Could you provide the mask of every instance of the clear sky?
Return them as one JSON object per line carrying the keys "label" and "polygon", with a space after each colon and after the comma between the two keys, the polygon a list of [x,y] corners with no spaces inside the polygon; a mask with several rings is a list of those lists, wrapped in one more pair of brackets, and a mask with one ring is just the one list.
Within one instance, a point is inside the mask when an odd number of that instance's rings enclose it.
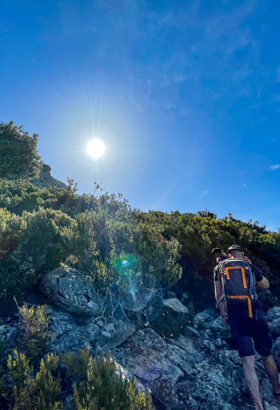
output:
{"label": "clear sky", "polygon": [[[39,150],[44,162],[51,166],[53,176],[65,182],[68,176],[77,181],[80,193],[93,191],[93,182],[101,182],[109,193],[123,193],[132,206],[144,210],[195,212],[207,208],[221,217],[231,212],[235,218],[257,220],[273,231],[280,227],[280,17],[280,4],[279,0],[84,0],[1,0],[0,8],[0,121],[7,122],[13,120],[31,133],[39,133]],[[94,137],[101,138],[106,146],[105,155],[96,161],[86,153],[86,144]]]}

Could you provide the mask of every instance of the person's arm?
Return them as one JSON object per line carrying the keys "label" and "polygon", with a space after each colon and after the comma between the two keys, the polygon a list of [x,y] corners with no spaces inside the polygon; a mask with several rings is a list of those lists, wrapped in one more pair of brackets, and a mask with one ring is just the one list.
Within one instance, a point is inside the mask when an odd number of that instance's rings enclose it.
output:
{"label": "person's arm", "polygon": [[223,298],[223,292],[222,283],[220,279],[220,274],[218,266],[217,266],[214,271],[214,282],[215,298],[218,304],[219,310],[220,310],[224,325],[228,328],[229,328],[226,308],[225,301]]}
{"label": "person's arm", "polygon": [[263,279],[261,281],[257,282],[259,286],[265,289],[271,288],[270,287],[270,285],[268,279],[263,276]]}
{"label": "person's arm", "polygon": [[255,265],[251,264],[250,265],[250,266],[256,278],[256,281],[259,286],[265,289],[268,289],[270,286],[269,281],[263,276],[261,272]]}
{"label": "person's arm", "polygon": [[218,306],[220,310],[221,314],[222,317],[226,317],[227,315],[225,307],[225,304],[223,299],[222,282],[220,281],[214,281],[215,295],[216,301],[219,302]]}

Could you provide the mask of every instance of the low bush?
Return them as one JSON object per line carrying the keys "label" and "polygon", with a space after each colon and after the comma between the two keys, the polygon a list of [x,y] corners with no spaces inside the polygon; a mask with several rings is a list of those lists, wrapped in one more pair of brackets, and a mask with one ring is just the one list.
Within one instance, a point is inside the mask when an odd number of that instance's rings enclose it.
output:
{"label": "low bush", "polygon": [[[12,405],[14,410],[62,410],[65,395],[61,390],[62,383],[68,382],[68,386],[74,385],[73,400],[76,410],[153,410],[152,400],[150,396],[145,393],[137,391],[135,381],[128,381],[117,369],[116,364],[108,354],[105,358],[102,353],[95,361],[88,350],[81,350],[79,355],[75,356],[71,354],[59,356],[50,355],[40,361],[40,368],[36,371],[25,354],[16,350],[9,357],[7,365],[7,372],[10,380],[3,396]],[[66,373],[64,382],[59,373]],[[71,393],[71,388],[67,390],[67,394]],[[66,372],[62,371],[66,366]]]}

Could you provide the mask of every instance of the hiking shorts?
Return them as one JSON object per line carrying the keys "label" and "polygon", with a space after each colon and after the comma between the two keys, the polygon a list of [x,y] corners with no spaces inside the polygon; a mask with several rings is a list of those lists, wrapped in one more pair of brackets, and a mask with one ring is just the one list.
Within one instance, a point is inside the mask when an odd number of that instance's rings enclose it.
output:
{"label": "hiking shorts", "polygon": [[229,324],[233,338],[233,342],[234,346],[239,352],[239,357],[251,356],[255,354],[254,348],[260,355],[265,357],[269,356],[271,351],[272,345],[272,340],[267,322],[265,318],[255,319],[244,316],[237,316],[235,317],[229,317]]}

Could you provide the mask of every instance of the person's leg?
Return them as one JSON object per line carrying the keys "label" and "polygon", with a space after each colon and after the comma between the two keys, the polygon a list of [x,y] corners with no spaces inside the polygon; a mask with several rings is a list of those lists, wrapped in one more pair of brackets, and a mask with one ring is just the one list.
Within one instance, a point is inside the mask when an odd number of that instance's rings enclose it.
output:
{"label": "person's leg", "polygon": [[245,381],[248,387],[255,406],[255,410],[264,410],[263,406],[259,388],[259,381],[256,373],[255,366],[255,360],[254,356],[244,356],[246,357],[241,357],[241,359],[243,367],[245,379]]}
{"label": "person's leg", "polygon": [[280,387],[278,371],[277,366],[275,362],[273,357],[271,355],[266,357],[262,356],[263,362],[271,383],[273,388],[273,392],[277,394],[280,394]]}
{"label": "person's leg", "polygon": [[278,371],[277,366],[272,356],[271,357],[272,339],[270,333],[269,328],[265,319],[257,320],[257,324],[254,333],[255,349],[262,357],[265,369],[268,375],[273,388],[273,392],[278,395],[280,392],[280,388]]}
{"label": "person's leg", "polygon": [[252,330],[254,329],[255,323],[251,318],[243,318],[241,317],[236,319],[236,321],[231,328],[234,344],[237,346],[243,367],[244,373],[245,381],[248,387],[255,406],[255,410],[263,410],[263,406],[259,388],[259,381],[256,373],[253,342],[252,338],[253,334]]}

